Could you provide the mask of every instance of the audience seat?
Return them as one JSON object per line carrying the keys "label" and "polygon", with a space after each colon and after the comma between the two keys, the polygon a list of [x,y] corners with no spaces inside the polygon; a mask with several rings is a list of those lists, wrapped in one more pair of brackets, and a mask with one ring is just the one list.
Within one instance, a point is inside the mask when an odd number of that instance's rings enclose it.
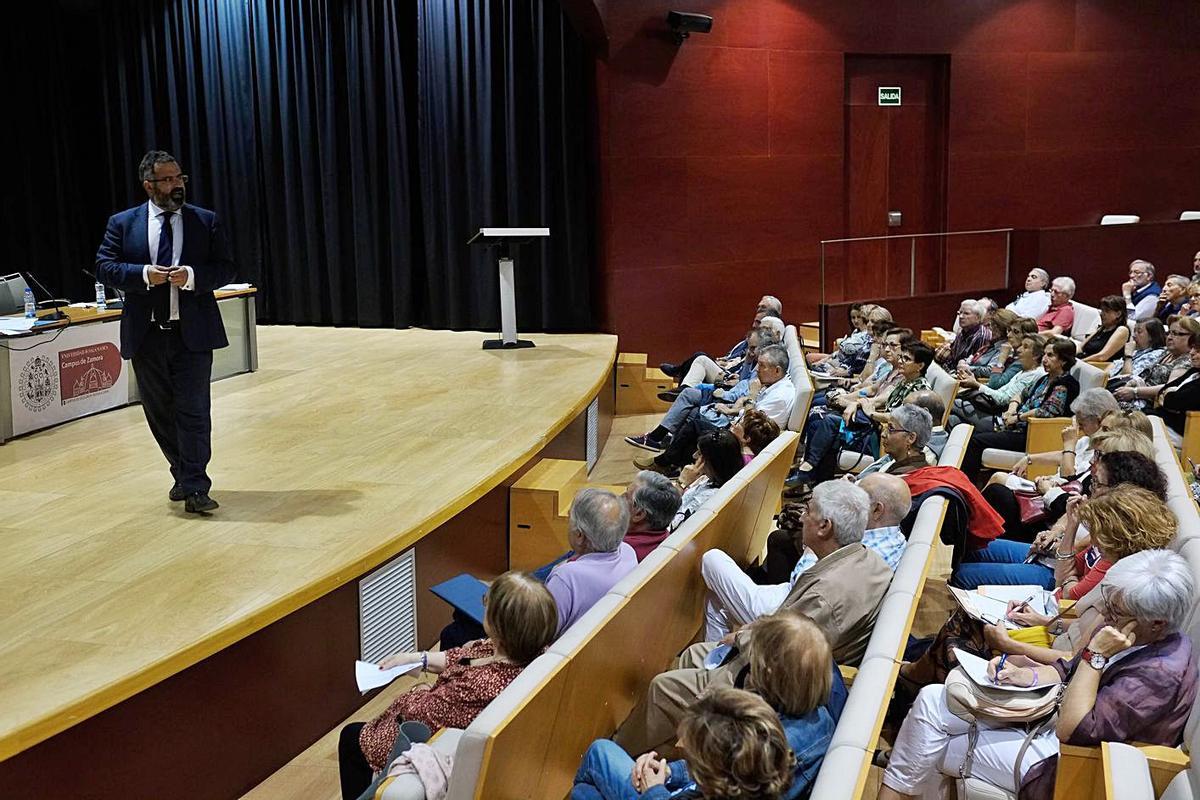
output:
{"label": "audience seat", "polygon": [[788,377],[796,388],[796,396],[787,426],[788,430],[799,432],[804,428],[811,405],[815,386],[801,347],[796,327],[788,324],[785,329],[783,342],[788,354],[789,362]]}
{"label": "audience seat", "polygon": [[1100,326],[1100,314],[1099,309],[1076,301],[1071,301],[1074,311],[1074,321],[1069,336],[1078,343],[1083,341],[1091,332]]}
{"label": "audience seat", "polygon": [[934,392],[940,396],[945,405],[945,412],[941,421],[935,421],[935,425],[945,426],[948,422],[952,411],[953,401],[960,387],[960,382],[935,362],[930,364],[926,373],[926,379]]}
{"label": "audience seat", "polygon": [[1140,222],[1140,216],[1128,214],[1106,214],[1101,217],[1100,225],[1135,224]]}

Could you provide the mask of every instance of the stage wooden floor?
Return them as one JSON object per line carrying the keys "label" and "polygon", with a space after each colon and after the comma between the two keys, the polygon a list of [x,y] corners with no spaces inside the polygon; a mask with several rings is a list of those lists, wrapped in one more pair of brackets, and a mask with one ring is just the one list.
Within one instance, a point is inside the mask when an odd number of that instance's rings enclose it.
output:
{"label": "stage wooden floor", "polygon": [[10,442],[0,448],[0,761],[181,670],[293,611],[399,552],[491,489],[545,445],[578,414],[600,387],[616,356],[616,337],[601,335],[530,336],[539,346],[531,351],[481,351],[479,333],[276,327],[258,329],[261,371],[221,381],[213,386],[213,495],[223,506],[212,518],[191,517],[166,499],[170,476],[137,406],[98,415]]}

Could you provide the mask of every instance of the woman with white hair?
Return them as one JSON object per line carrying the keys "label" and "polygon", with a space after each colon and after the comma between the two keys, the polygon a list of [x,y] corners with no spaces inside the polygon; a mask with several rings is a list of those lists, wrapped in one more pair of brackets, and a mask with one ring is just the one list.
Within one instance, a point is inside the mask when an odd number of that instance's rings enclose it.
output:
{"label": "woman with white hair", "polygon": [[1047,271],[1039,267],[1035,267],[1029,271],[1024,283],[1025,291],[1005,307],[1022,317],[1036,319],[1046,312],[1050,303],[1049,293],[1050,277]]}
{"label": "woman with white hair", "polygon": [[1085,649],[1073,658],[1046,666],[1020,655],[991,659],[988,673],[996,683],[1017,687],[1063,684],[1055,723],[1047,722],[1027,739],[1028,728],[1023,724],[1010,726],[979,720],[972,749],[970,724],[950,711],[945,684],[933,684],[922,689],[900,730],[885,769],[879,799],[890,800],[935,795],[942,781],[959,776],[971,747],[970,776],[1024,797],[1051,797],[1060,743],[1092,747],[1104,741],[1153,743],[1169,747],[1179,745],[1197,690],[1197,666],[1189,637],[1180,632],[1192,603],[1193,581],[1185,558],[1162,548],[1129,555],[1110,569],[1101,592],[1107,624],[1094,633]]}

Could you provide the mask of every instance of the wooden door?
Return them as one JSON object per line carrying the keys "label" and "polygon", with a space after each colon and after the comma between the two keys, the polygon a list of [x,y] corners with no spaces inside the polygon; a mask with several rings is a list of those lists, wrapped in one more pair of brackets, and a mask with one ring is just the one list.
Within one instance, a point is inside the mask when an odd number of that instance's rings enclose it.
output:
{"label": "wooden door", "polygon": [[[945,229],[948,56],[903,56],[847,55],[845,66],[845,237],[941,232]],[[843,247],[845,298],[880,297],[936,292],[943,289],[945,250],[942,238],[857,243]],[[900,87],[900,105],[880,105],[880,87]],[[889,211],[900,213],[900,225],[889,225]]]}

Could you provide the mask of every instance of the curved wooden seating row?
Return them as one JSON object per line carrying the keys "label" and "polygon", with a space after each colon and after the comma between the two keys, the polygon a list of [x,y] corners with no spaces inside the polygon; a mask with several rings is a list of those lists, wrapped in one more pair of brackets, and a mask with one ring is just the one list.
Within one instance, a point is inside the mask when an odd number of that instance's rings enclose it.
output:
{"label": "curved wooden seating row", "polygon": [[[460,735],[449,792],[451,800],[566,796],[586,747],[596,738],[610,736],[641,697],[653,675],[669,667],[675,656],[696,637],[703,621],[705,591],[699,564],[703,551],[717,546],[743,562],[765,537],[799,437],[786,431],[724,487],[530,666]],[[385,782],[378,796],[389,800],[402,795],[389,793],[392,784]]]}
{"label": "curved wooden seating row", "polygon": [[[862,796],[868,777],[871,762],[919,601],[937,549],[942,546],[939,537],[947,508],[947,500],[935,496],[922,504],[902,558],[884,600],[863,660],[853,679],[846,705],[811,793],[811,797],[832,800],[858,798]],[[941,466],[960,466],[971,433],[970,426],[956,426],[939,460]]]}

